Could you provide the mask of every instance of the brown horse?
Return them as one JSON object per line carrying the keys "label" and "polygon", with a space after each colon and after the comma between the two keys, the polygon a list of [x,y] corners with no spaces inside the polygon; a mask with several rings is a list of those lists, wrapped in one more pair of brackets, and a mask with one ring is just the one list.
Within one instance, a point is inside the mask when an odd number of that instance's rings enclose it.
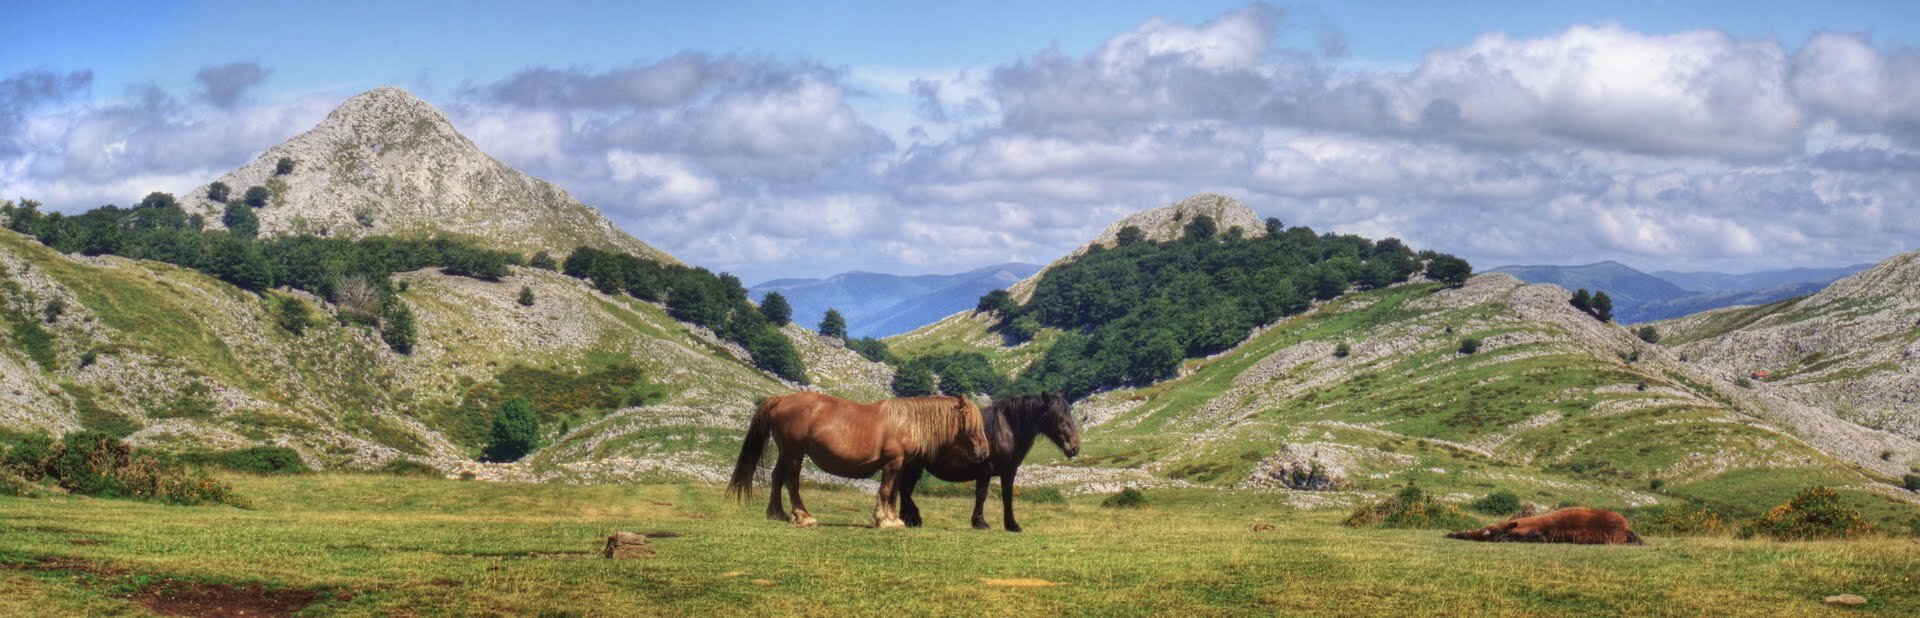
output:
{"label": "brown horse", "polygon": [[1518,518],[1476,530],[1460,531],[1447,534],[1446,538],[1488,542],[1537,542],[1550,543],[1643,545],[1641,538],[1631,530],[1625,517],[1612,511],[1571,506],[1538,516]]}
{"label": "brown horse", "polygon": [[[766,398],[759,403],[728,487],[728,494],[746,500],[769,437],[778,447],[767,517],[801,526],[816,525],[798,495],[803,458],[809,458],[825,472],[848,478],[867,478],[880,471],[881,475],[874,517],[877,528],[905,527],[895,508],[895,488],[903,469],[924,463],[952,444],[971,450],[973,462],[985,459],[990,453],[980,410],[964,396],[887,399],[872,404],[848,401],[820,393],[804,392]],[[790,518],[783,508],[780,490],[784,484],[795,507]]]}

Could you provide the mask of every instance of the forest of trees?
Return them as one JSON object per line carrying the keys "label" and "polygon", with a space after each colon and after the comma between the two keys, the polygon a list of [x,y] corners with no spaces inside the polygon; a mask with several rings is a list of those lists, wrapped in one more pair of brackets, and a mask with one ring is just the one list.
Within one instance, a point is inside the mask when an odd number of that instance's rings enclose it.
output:
{"label": "forest of trees", "polygon": [[1354,288],[1366,290],[1401,282],[1418,273],[1451,285],[1461,285],[1471,273],[1471,266],[1459,258],[1429,251],[1416,253],[1396,238],[1376,242],[1354,235],[1317,234],[1307,227],[1284,228],[1277,219],[1267,220],[1267,236],[1249,239],[1237,228],[1221,232],[1213,219],[1202,215],[1189,222],[1181,239],[1163,243],[1146,241],[1138,229],[1123,229],[1114,248],[1095,247],[1074,261],[1048,271],[1027,303],[1021,306],[1001,291],[983,297],[977,309],[997,315],[997,328],[1013,339],[1029,337],[1042,325],[1065,331],[1051,349],[1008,387],[1013,392],[1058,391],[1077,398],[1105,388],[1146,384],[1174,376],[1182,359],[1219,353],[1241,343],[1256,326],[1307,310],[1313,300],[1332,299]]}
{"label": "forest of trees", "polygon": [[579,247],[562,262],[561,269],[567,275],[587,280],[598,290],[608,294],[625,293],[643,300],[665,303],[674,318],[706,327],[722,338],[740,345],[748,351],[757,367],[798,383],[808,383],[804,364],[797,351],[773,321],[749,301],[746,289],[737,277],[726,273],[716,275],[706,269],[664,264],[627,254]]}
{"label": "forest of trees", "polygon": [[[254,292],[281,286],[307,291],[337,304],[341,321],[379,328],[383,339],[397,352],[410,353],[416,338],[413,315],[394,292],[392,273],[438,267],[448,274],[493,281],[508,274],[508,265],[522,262],[519,255],[479,248],[466,241],[449,238],[411,239],[376,237],[355,240],[301,235],[256,239],[257,220],[247,205],[228,204],[227,224],[240,223],[233,232],[207,229],[203,217],[186,213],[171,194],[155,192],[128,208],[106,205],[76,216],[40,212],[38,203],[28,200],[0,207],[9,229],[28,235],[61,252],[93,256],[112,255],[165,262],[193,269]],[[246,214],[233,214],[236,207]]]}

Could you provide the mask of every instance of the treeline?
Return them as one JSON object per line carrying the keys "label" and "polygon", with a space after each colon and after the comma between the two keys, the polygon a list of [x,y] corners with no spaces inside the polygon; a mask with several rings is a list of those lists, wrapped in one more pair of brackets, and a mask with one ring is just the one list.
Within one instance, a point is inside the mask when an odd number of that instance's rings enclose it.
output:
{"label": "treeline", "polygon": [[107,205],[76,216],[40,212],[36,201],[0,204],[8,229],[25,234],[58,251],[92,256],[111,255],[165,262],[196,270],[255,293],[280,286],[308,291],[337,305],[342,322],[378,328],[384,341],[397,352],[410,353],[417,339],[411,310],[396,296],[391,274],[426,268],[440,268],[448,274],[495,281],[509,274],[508,266],[525,263],[518,254],[482,249],[466,241],[448,238],[416,239],[373,237],[354,240],[306,235],[253,238],[253,229],[207,230],[202,216],[187,214],[170,194],[155,192],[128,209]]}
{"label": "treeline", "polygon": [[1242,342],[1254,327],[1307,310],[1312,301],[1332,299],[1351,289],[1373,289],[1404,281],[1418,273],[1454,285],[1464,284],[1472,267],[1459,257],[1429,251],[1415,252],[1398,239],[1371,240],[1355,235],[1317,234],[1308,227],[1284,228],[1278,219],[1267,219],[1265,237],[1248,239],[1238,227],[1221,232],[1213,219],[1203,215],[1187,223],[1181,239],[1162,243],[1147,241],[1138,228],[1123,228],[1114,248],[1093,247],[1078,259],[1047,272],[1026,305],[1017,304],[1002,290],[983,297],[977,309],[997,315],[997,329],[1015,340],[1029,338],[1043,326],[1065,331],[1049,351],[1009,386],[1012,392],[1058,391],[1075,398],[1106,388],[1143,385],[1174,376],[1182,360],[1222,352]]}
{"label": "treeline", "polygon": [[673,317],[708,328],[725,340],[741,345],[751,354],[757,367],[798,383],[808,383],[804,364],[797,351],[779,329],[782,325],[749,302],[746,289],[738,278],[728,273],[715,274],[705,269],[663,264],[628,254],[581,247],[568,256],[561,265],[564,274],[587,280],[599,291],[609,294],[625,293],[645,301],[664,302]]}

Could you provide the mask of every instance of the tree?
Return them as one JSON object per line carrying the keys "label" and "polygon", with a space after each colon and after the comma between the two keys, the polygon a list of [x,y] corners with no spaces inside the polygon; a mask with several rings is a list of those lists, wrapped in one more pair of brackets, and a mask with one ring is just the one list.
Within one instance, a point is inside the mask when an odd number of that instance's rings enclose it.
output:
{"label": "tree", "polygon": [[1277,236],[1284,231],[1284,225],[1280,219],[1272,217],[1268,217],[1264,222],[1265,230],[1268,236]]}
{"label": "tree", "polygon": [[530,307],[535,304],[535,297],[529,286],[523,286],[520,291],[517,300],[520,305]]}
{"label": "tree", "polygon": [[1017,307],[1008,291],[1004,289],[996,289],[982,296],[976,306],[976,312],[985,313],[993,313],[1003,317],[1011,316],[1013,312]]}
{"label": "tree", "polygon": [[768,292],[761,302],[760,309],[761,313],[776,327],[783,327],[791,321],[792,309],[785,296],[777,292]]}
{"label": "tree", "polygon": [[1210,240],[1218,233],[1218,223],[1209,215],[1198,215],[1185,226],[1185,239],[1190,240]]}
{"label": "tree", "polygon": [[1144,234],[1138,226],[1124,226],[1118,233],[1116,240],[1116,246],[1126,246],[1136,244],[1144,240]]}
{"label": "tree", "polygon": [[303,335],[309,324],[310,313],[306,304],[297,298],[289,297],[279,297],[276,309],[276,321],[281,327],[297,337]]}
{"label": "tree", "polygon": [[1660,341],[1661,337],[1656,328],[1651,325],[1647,325],[1635,330],[1635,335],[1647,343],[1652,344],[1656,344]]}
{"label": "tree", "polygon": [[206,197],[211,201],[223,203],[227,201],[231,187],[222,182],[216,181],[209,185]]}
{"label": "tree", "polygon": [[295,164],[294,160],[288,157],[280,157],[276,163],[275,171],[275,175],[285,176],[293,172]]}
{"label": "tree", "polygon": [[1333,355],[1337,358],[1344,358],[1350,355],[1351,351],[1350,346],[1347,342],[1343,341],[1337,345]]}
{"label": "tree", "polygon": [[1460,354],[1470,355],[1477,352],[1481,345],[1481,340],[1476,338],[1466,338],[1461,340],[1458,350]]}
{"label": "tree", "polygon": [[819,326],[819,333],[824,336],[836,338],[844,340],[848,338],[847,327],[844,317],[835,309],[829,308]]}
{"label": "tree", "polygon": [[416,340],[415,321],[412,313],[405,303],[396,298],[387,304],[388,312],[381,332],[383,340],[395,351],[401,354],[410,354],[413,350]]}
{"label": "tree", "polygon": [[1612,315],[1613,303],[1610,297],[1603,291],[1596,293],[1592,300],[1594,317],[1603,322],[1612,322]]}
{"label": "tree", "polygon": [[919,361],[913,361],[905,364],[897,369],[893,378],[891,386],[895,395],[902,397],[929,396],[934,394],[935,388],[933,373],[926,363]]}
{"label": "tree", "polygon": [[252,209],[237,201],[233,201],[226,204],[222,219],[223,224],[231,234],[243,238],[253,238],[258,235],[259,224],[257,216]]}
{"label": "tree", "polygon": [[534,255],[529,262],[530,267],[551,271],[557,270],[557,264],[554,258],[545,250],[541,250]]}
{"label": "tree", "polygon": [[502,405],[495,415],[489,435],[489,442],[483,453],[485,461],[510,462],[517,461],[538,447],[539,426],[530,403],[525,397],[516,397]]}
{"label": "tree", "polygon": [[264,187],[256,185],[248,188],[244,194],[244,203],[248,206],[255,208],[262,208],[266,206],[271,196],[270,191]]}
{"label": "tree", "polygon": [[1572,296],[1570,303],[1573,307],[1585,313],[1592,314],[1592,298],[1588,290],[1584,288],[1580,288]]}
{"label": "tree", "polygon": [[1458,287],[1463,286],[1472,274],[1472,268],[1466,260],[1447,254],[1437,254],[1429,260],[1427,267],[1427,273],[1430,278],[1447,284],[1452,287]]}

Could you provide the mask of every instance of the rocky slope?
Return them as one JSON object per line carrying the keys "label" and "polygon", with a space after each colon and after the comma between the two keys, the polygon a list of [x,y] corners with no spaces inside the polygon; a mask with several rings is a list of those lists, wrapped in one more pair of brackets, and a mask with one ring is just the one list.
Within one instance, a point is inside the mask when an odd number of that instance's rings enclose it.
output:
{"label": "rocky slope", "polygon": [[[623,232],[600,213],[553,184],[520,173],[479,150],[436,109],[399,88],[383,87],[349,98],[316,127],[261,154],[256,160],[217,179],[231,188],[231,199],[239,199],[250,186],[261,186],[272,190],[268,206],[257,210],[262,234],[314,233],[352,237],[444,232],[471,236],[489,247],[529,254],[545,249],[559,259],[579,245],[623,251],[672,263],[674,259]],[[212,226],[218,226],[224,206],[207,199],[207,185],[181,197],[185,207],[202,211]],[[278,175],[275,168],[282,157],[295,162],[291,174]]]}
{"label": "rocky slope", "polygon": [[[1729,380],[1747,377],[1755,390],[1826,411],[1842,419],[1920,439],[1920,252],[1898,255],[1871,268],[1841,280],[1812,296],[1761,306],[1723,309],[1654,324],[1665,336],[1662,342],[1697,366]],[[1764,371],[1765,379],[1751,378]]]}

